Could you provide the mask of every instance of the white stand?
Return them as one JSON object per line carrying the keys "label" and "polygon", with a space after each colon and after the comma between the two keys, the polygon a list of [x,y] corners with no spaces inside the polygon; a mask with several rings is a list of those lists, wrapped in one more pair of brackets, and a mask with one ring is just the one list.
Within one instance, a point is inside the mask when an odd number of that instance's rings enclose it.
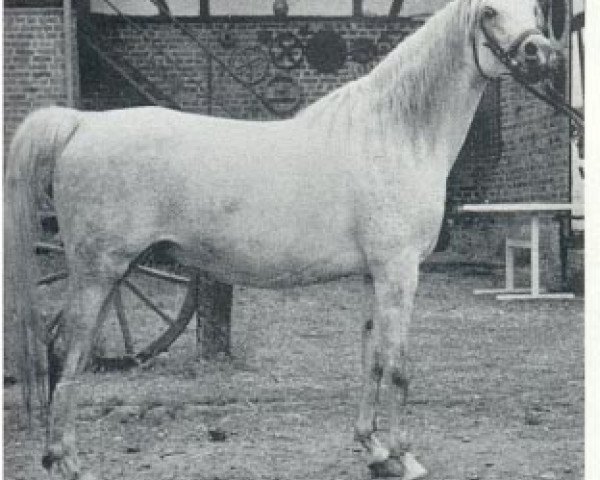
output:
{"label": "white stand", "polygon": [[[574,294],[570,293],[546,293],[540,286],[539,238],[540,226],[539,219],[539,215],[533,214],[531,220],[531,237],[529,241],[525,240],[506,239],[505,253],[505,287],[502,289],[481,289],[473,291],[475,295],[488,294],[497,294],[497,299],[502,300],[557,299],[570,299],[574,298]],[[514,261],[515,257],[514,253],[517,248],[530,250],[531,254],[531,288],[515,288],[514,283]]]}

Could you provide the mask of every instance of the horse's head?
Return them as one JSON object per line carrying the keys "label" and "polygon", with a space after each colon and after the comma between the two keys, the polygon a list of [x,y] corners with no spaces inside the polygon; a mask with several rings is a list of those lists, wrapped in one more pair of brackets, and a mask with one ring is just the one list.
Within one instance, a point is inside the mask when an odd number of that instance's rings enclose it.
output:
{"label": "horse's head", "polygon": [[544,34],[545,21],[538,0],[474,0],[472,4],[471,18],[473,22],[472,29],[473,53],[480,73],[486,77],[494,78],[507,73],[520,76],[524,80],[531,83],[537,82],[559,67],[562,61],[559,47],[551,42]]}

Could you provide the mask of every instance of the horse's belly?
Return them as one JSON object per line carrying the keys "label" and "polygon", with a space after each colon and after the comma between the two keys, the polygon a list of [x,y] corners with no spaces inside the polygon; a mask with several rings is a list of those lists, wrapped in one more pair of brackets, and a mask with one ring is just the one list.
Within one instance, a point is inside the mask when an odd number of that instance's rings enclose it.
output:
{"label": "horse's belly", "polygon": [[169,253],[180,263],[202,269],[218,280],[226,283],[265,288],[280,288],[324,282],[355,274],[365,273],[365,265],[363,256],[351,241],[329,242],[327,246],[320,242],[311,243],[299,240],[297,244],[279,244],[275,238],[265,242],[252,241],[234,242],[230,237],[224,241],[198,241],[191,244],[179,244],[173,247]]}

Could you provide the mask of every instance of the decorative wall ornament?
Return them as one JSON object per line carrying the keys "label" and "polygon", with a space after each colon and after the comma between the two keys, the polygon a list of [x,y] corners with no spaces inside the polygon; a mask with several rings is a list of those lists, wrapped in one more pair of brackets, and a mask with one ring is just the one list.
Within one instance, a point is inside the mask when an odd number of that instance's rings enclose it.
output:
{"label": "decorative wall ornament", "polygon": [[270,60],[265,50],[262,46],[256,45],[237,49],[232,53],[229,59],[229,68],[242,82],[248,85],[253,85],[262,81],[267,76]]}
{"label": "decorative wall ornament", "polygon": [[306,51],[306,55],[310,66],[320,73],[336,73],[344,64],[347,57],[347,49],[345,40],[338,33],[328,30],[323,30],[315,34],[309,39]]}
{"label": "decorative wall ornament", "polygon": [[257,41],[261,44],[266,46],[270,46],[273,40],[273,32],[269,30],[259,30],[257,33]]}
{"label": "decorative wall ornament", "polygon": [[267,82],[263,96],[266,101],[268,107],[276,116],[284,117],[296,112],[302,101],[303,95],[302,88],[295,79],[287,75],[276,75]]}
{"label": "decorative wall ornament", "polygon": [[366,38],[359,38],[352,42],[350,53],[350,58],[354,61],[360,64],[364,65],[368,63],[376,58],[378,53],[378,49],[373,40]]}
{"label": "decorative wall ornament", "polygon": [[377,52],[377,56],[381,58],[385,56],[389,53],[394,49],[395,43],[387,33],[383,32],[380,36],[376,43]]}
{"label": "decorative wall ornament", "polygon": [[311,30],[308,23],[306,23],[299,27],[297,31],[297,35],[301,38],[305,38],[309,36],[311,34]]}
{"label": "decorative wall ornament", "polygon": [[232,48],[236,45],[237,41],[237,37],[234,32],[231,26],[225,28],[219,33],[218,40],[220,45],[224,48],[228,49]]}
{"label": "decorative wall ornament", "polygon": [[289,70],[299,66],[303,59],[304,55],[304,47],[301,41],[297,36],[290,32],[283,32],[276,35],[272,40],[270,47],[270,54],[272,62],[278,68]]}

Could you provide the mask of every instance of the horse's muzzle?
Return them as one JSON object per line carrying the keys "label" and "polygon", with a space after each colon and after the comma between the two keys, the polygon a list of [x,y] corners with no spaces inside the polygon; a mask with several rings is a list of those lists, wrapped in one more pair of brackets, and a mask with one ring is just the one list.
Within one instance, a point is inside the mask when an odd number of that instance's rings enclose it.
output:
{"label": "horse's muzzle", "polygon": [[515,59],[519,67],[521,76],[530,83],[535,83],[550,76],[564,66],[564,60],[561,51],[548,39],[540,34],[534,34],[525,38],[520,44],[517,49]]}

